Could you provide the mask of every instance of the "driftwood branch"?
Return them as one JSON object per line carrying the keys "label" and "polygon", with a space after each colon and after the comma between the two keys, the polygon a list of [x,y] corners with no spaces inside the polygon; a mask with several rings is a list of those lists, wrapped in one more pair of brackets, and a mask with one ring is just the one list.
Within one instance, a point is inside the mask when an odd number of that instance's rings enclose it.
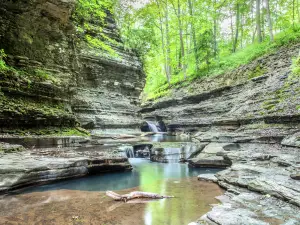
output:
{"label": "driftwood branch", "polygon": [[167,196],[156,194],[157,193],[141,192],[137,191],[129,193],[130,194],[121,195],[116,193],[112,191],[106,191],[106,195],[112,198],[117,201],[122,201],[126,202],[129,200],[135,199],[138,198],[158,199],[169,198],[174,198],[174,196]]}

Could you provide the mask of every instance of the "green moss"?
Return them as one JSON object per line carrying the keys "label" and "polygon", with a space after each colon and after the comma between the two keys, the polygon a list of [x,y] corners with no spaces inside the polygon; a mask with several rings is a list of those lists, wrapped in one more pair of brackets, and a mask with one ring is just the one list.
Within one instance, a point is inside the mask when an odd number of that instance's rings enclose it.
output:
{"label": "green moss", "polygon": [[0,103],[0,113],[9,113],[13,115],[28,115],[33,113],[40,114],[47,116],[54,116],[67,114],[70,114],[65,111],[63,104],[58,103],[54,103],[50,101],[39,101],[21,97],[19,98],[14,98],[3,96]]}
{"label": "green moss", "polygon": [[170,94],[170,90],[168,89],[166,90],[157,90],[157,91],[152,93],[147,96],[149,98],[146,100],[156,100],[162,97],[167,96]]}
{"label": "green moss", "polygon": [[2,48],[1,50],[0,48],[0,71],[8,71],[12,68],[10,67],[6,64],[4,60],[7,56]]}
{"label": "green moss", "polygon": [[296,109],[300,111],[300,105],[298,105],[297,104]]}
{"label": "green moss", "polygon": [[298,77],[299,79],[300,75],[300,56],[297,56],[299,57],[293,59],[292,62],[293,62],[292,65],[292,73],[293,77]]}
{"label": "green moss", "polygon": [[262,76],[262,75],[267,71],[259,66],[257,66],[254,70],[248,73],[248,79],[251,79]]}
{"label": "green moss", "polygon": [[267,124],[263,122],[259,123],[258,123],[246,125],[244,126],[248,129],[261,129],[276,128],[283,128],[286,126],[283,124]]}
{"label": "green moss", "polygon": [[273,110],[277,107],[274,105],[268,105],[263,108],[269,111]]}
{"label": "green moss", "polygon": [[[97,37],[93,37],[90,35],[85,35],[85,38],[90,47],[95,48],[101,49],[108,53],[109,53],[109,55],[115,58],[119,57],[115,50],[112,49],[110,45],[107,44],[98,38]],[[107,38],[110,40],[108,37]]]}
{"label": "green moss", "polygon": [[112,47],[112,45],[116,46],[120,44],[113,39],[107,36],[103,31],[103,27],[105,27],[106,19],[108,17],[107,12],[113,14],[112,11],[114,7],[114,1],[106,0],[100,0],[102,1],[94,0],[78,0],[76,6],[74,16],[74,20],[76,24],[78,40],[84,38],[88,45],[92,48],[101,49],[105,55],[111,57],[115,58],[119,58],[119,56],[116,52]]}
{"label": "green moss", "polygon": [[43,128],[39,128],[23,129],[2,129],[2,133],[18,135],[23,136],[70,136],[90,136],[90,132],[82,128],[78,127],[71,128],[67,127],[57,128],[59,127],[47,127]]}
{"label": "green moss", "polygon": [[270,99],[268,100],[267,100],[262,103],[262,107],[264,110],[271,111],[275,111],[277,104],[281,102],[280,101],[279,99]]}

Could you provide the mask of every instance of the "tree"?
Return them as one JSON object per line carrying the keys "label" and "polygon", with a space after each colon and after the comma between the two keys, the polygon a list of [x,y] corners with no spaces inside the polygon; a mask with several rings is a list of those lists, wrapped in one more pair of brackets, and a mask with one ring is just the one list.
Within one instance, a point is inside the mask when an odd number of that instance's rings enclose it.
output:
{"label": "tree", "polygon": [[188,0],[189,13],[191,18],[190,21],[191,30],[192,36],[193,46],[193,50],[195,59],[196,69],[197,73],[199,70],[199,59],[197,49],[197,45],[196,34],[194,26],[194,14],[193,10],[194,11],[193,7],[192,0]]}
{"label": "tree", "polygon": [[273,42],[274,40],[273,31],[273,27],[271,17],[270,9],[269,0],[265,0],[266,4],[267,18],[268,22],[269,30],[270,41]]}
{"label": "tree", "polygon": [[256,26],[258,41],[261,42],[262,42],[262,38],[261,25],[261,17],[260,8],[261,4],[260,0],[256,0]]}
{"label": "tree", "polygon": [[[137,0],[121,0],[127,3],[130,2],[131,7],[120,8],[114,12],[121,14],[124,19],[119,26],[126,46],[130,49],[137,49],[143,61],[147,79],[146,92],[157,93],[162,92],[167,93],[166,87],[197,77],[209,74],[218,74],[228,68],[232,68],[240,63],[245,63],[244,58],[254,59],[252,55],[262,50],[253,51],[248,55],[231,61],[226,59],[238,53],[239,48],[243,50],[256,41],[261,42],[267,37],[274,42],[274,35],[283,30],[290,31],[294,24],[294,32],[297,32],[298,18],[300,24],[299,0],[234,0],[230,1],[226,0],[152,0],[144,1],[144,5],[138,8],[135,7]],[[261,48],[266,47],[264,42]],[[256,44],[250,47],[255,48]]]}
{"label": "tree", "polygon": [[237,0],[236,7],[236,21],[235,25],[236,27],[235,38],[233,44],[233,52],[237,52],[236,51],[238,40],[239,33],[240,19],[240,4]]}

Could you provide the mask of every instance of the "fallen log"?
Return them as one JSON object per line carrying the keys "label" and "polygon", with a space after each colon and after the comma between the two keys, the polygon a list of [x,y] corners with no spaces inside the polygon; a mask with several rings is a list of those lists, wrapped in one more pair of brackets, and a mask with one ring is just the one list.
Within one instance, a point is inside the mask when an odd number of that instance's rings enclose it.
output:
{"label": "fallen log", "polygon": [[129,193],[130,194],[121,195],[116,193],[112,191],[106,191],[106,195],[112,198],[117,201],[122,201],[126,202],[129,200],[135,199],[138,198],[158,199],[169,198],[174,198],[174,196],[167,196],[156,194],[157,193],[141,192],[137,191]]}

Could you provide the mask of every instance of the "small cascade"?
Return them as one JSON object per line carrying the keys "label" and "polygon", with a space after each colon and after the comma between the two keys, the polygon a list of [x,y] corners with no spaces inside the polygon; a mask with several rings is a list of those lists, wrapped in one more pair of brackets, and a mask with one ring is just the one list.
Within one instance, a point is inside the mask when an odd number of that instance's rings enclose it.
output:
{"label": "small cascade", "polygon": [[129,158],[134,158],[135,156],[133,148],[126,148],[126,152],[125,150],[126,154],[126,156]]}
{"label": "small cascade", "polygon": [[196,152],[196,148],[197,149],[195,144],[189,143],[187,144],[182,146],[181,151],[181,158],[188,159]]}
{"label": "small cascade", "polygon": [[184,143],[186,144],[181,144],[177,147],[178,146],[170,147],[154,148],[151,155],[150,160],[155,162],[172,163],[185,162],[196,154],[197,154],[197,147],[195,144],[191,143]]}
{"label": "small cascade", "polygon": [[153,132],[158,133],[159,131],[159,130],[155,123],[150,121],[146,121],[146,122],[148,125],[150,131]]}
{"label": "small cascade", "polygon": [[164,148],[163,150],[164,158],[168,161],[166,162],[173,163],[178,163],[181,157],[181,149],[179,148]]}

